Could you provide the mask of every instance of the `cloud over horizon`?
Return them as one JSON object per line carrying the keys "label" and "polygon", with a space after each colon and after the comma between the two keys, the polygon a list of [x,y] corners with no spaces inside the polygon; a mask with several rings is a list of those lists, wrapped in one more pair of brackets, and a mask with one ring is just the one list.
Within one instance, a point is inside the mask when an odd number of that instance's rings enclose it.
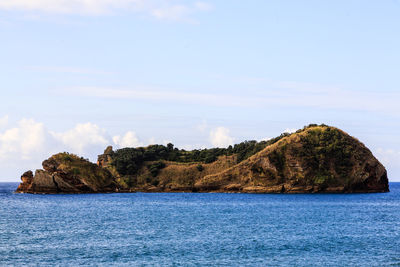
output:
{"label": "cloud over horizon", "polygon": [[222,148],[224,147],[228,147],[229,145],[233,145],[234,139],[234,138],[230,136],[230,130],[224,127],[218,127],[216,128],[211,130],[210,133],[210,141],[213,146]]}
{"label": "cloud over horizon", "polygon": [[[0,127],[0,168],[3,170],[1,179],[17,178],[23,172],[29,169],[34,170],[41,167],[41,162],[53,154],[64,151],[67,151],[88,158],[95,163],[97,157],[108,145],[112,145],[116,148],[144,146],[157,143],[164,145],[171,141],[163,140],[157,140],[152,137],[146,141],[138,137],[135,131],[128,131],[122,134],[116,135],[110,135],[106,130],[95,124],[90,122],[76,124],[73,128],[59,132],[55,132],[47,129],[45,125],[32,119],[21,119],[14,125],[9,125],[7,116],[0,117],[0,126],[2,123],[3,128]],[[221,126],[212,128],[205,125],[204,129],[209,133],[208,139],[197,145],[189,144],[180,147],[186,149],[205,148],[210,144],[214,147],[227,147],[234,144],[235,139],[228,128]],[[389,149],[379,148],[373,152],[380,161],[391,170],[395,172],[400,171],[400,152],[393,149]],[[294,129],[287,128],[284,132],[293,132]],[[203,124],[207,125],[203,120]],[[200,130],[196,128],[195,131]]]}
{"label": "cloud over horizon", "polygon": [[106,130],[93,123],[83,123],[77,124],[74,128],[61,132],[54,132],[46,128],[44,124],[31,119],[20,119],[15,126],[0,131],[0,167],[3,171],[0,179],[9,178],[2,175],[15,176],[15,172],[21,173],[29,169],[41,168],[41,162],[53,154],[66,151],[88,158],[95,163],[97,155],[101,153],[107,145],[113,145],[117,148],[139,144],[132,141],[136,140],[134,132],[129,131],[123,135],[111,137]]}
{"label": "cloud over horizon", "polygon": [[125,135],[119,136],[121,135],[114,136],[112,139],[114,144],[118,146],[119,147],[135,147],[144,146],[144,144],[140,141],[135,132],[131,131],[128,131]]}
{"label": "cloud over horizon", "polygon": [[[15,177],[15,173],[21,173],[29,169],[34,170],[41,167],[41,162],[45,159],[54,154],[65,151],[88,158],[94,163],[97,159],[97,155],[101,153],[108,145],[112,145],[116,148],[147,146],[148,145],[157,143],[166,145],[170,141],[166,140],[159,140],[152,137],[148,138],[147,141],[141,140],[134,131],[128,131],[122,134],[112,136],[106,130],[95,124],[90,122],[76,124],[73,128],[60,132],[50,131],[44,124],[33,119],[21,119],[14,125],[8,125],[8,115],[0,118],[0,135],[0,168],[3,170],[1,179]],[[233,143],[234,138],[230,136],[230,130],[224,127],[218,127],[210,130],[209,142],[214,146],[225,147]],[[204,144],[198,146],[204,148],[208,140],[204,140]],[[191,147],[190,143],[182,147]]]}
{"label": "cloud over horizon", "polygon": [[138,13],[153,17],[160,20],[181,21],[191,21],[190,16],[194,13],[212,10],[212,6],[208,3],[200,1],[192,1],[188,3],[187,1],[156,0],[74,0],[11,0],[0,0],[0,9],[5,10],[13,10],[31,12],[37,12],[51,14],[80,15],[98,16],[107,15],[114,15],[120,13]]}
{"label": "cloud over horizon", "polygon": [[297,129],[293,128],[287,128],[282,132],[285,133],[289,133],[289,134],[293,133],[297,131]]}

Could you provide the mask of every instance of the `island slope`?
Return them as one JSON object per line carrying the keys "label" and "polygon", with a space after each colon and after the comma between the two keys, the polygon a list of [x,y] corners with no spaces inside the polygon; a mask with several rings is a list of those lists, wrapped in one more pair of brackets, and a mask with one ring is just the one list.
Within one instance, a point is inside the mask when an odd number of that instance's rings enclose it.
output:
{"label": "island slope", "polygon": [[99,158],[97,165],[71,154],[60,153],[43,162],[43,170],[37,170],[34,176],[32,172],[27,172],[21,177],[22,181],[16,192],[37,193],[85,193],[108,192],[234,192],[263,193],[355,193],[388,192],[389,188],[386,169],[360,141],[337,128],[324,125],[310,125],[292,134],[284,134],[267,142],[245,142],[226,149],[219,149],[187,151],[174,149],[172,143],[166,147],[158,145],[141,148],[128,148],[114,151],[109,146]]}

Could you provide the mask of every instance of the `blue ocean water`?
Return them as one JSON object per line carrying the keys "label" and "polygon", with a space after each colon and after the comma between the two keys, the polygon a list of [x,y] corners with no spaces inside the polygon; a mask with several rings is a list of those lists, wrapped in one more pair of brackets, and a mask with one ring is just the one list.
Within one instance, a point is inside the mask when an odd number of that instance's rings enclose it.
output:
{"label": "blue ocean water", "polygon": [[0,266],[7,266],[150,266],[371,266],[400,266],[400,183],[390,183],[391,192],[383,194],[316,194],[284,195],[276,194],[156,193],[61,195],[45,195],[13,194],[17,183],[0,183]]}

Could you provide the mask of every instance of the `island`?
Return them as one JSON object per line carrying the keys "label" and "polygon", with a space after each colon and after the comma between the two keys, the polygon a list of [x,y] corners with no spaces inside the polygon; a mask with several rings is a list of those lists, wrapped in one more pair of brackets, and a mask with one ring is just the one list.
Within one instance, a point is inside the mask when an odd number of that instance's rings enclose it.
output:
{"label": "island", "polygon": [[50,194],[69,193],[160,192],[218,192],[241,193],[371,193],[390,192],[386,169],[363,143],[338,128],[325,125],[311,124],[293,133],[283,133],[278,137],[265,141],[247,141],[225,148],[200,149],[191,151],[175,148],[173,144],[163,145],[152,145],[145,147],[119,149],[115,151],[110,145],[99,157],[96,164],[82,157],[65,152],[54,155],[42,163],[43,169],[25,172],[21,177],[21,181],[16,193]]}

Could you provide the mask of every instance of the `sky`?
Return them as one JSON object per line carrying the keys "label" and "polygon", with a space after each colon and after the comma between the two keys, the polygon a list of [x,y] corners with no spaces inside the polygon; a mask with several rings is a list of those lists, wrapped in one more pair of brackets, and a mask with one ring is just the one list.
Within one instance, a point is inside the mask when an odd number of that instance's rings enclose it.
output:
{"label": "sky", "polygon": [[387,168],[390,181],[400,181],[400,0],[365,1],[341,0],[334,1],[202,0],[0,0],[0,181],[19,181],[23,171],[39,169],[43,160],[56,152],[67,151],[95,161],[108,144],[116,148],[171,142],[180,148],[190,149],[212,147],[223,147],[246,140],[262,140],[301,128],[311,123],[323,123],[341,128],[364,143]]}

